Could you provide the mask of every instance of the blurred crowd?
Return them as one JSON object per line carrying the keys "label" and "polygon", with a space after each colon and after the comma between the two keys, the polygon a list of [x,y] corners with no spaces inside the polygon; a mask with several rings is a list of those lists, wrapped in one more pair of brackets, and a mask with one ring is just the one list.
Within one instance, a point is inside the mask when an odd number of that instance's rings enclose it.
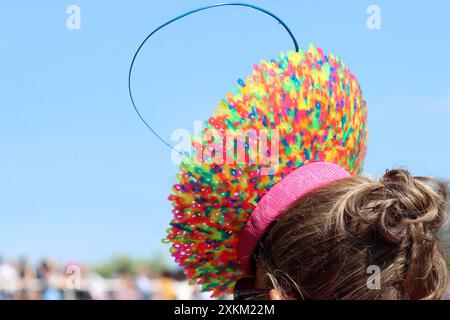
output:
{"label": "blurred crowd", "polygon": [[[149,300],[153,299],[158,300],[206,300],[210,299],[210,294],[200,292],[199,287],[190,285],[181,270],[168,271],[157,273],[145,266],[141,266],[137,271],[132,274],[125,270],[119,270],[112,277],[103,277],[88,266],[82,266],[72,263],[61,265],[55,260],[43,260],[34,266],[22,259],[14,260],[4,260],[0,258],[0,300],[41,300]],[[450,286],[444,299],[450,299]]]}
{"label": "blurred crowd", "polygon": [[22,259],[14,260],[4,260],[0,259],[0,300],[10,299],[19,300],[24,299],[63,300],[98,300],[111,299],[115,300],[156,299],[187,299],[203,300],[210,299],[210,294],[200,292],[198,287],[189,284],[180,270],[157,273],[144,266],[140,267],[138,271],[133,274],[124,270],[120,270],[114,275],[110,277],[103,277],[88,266],[82,266],[75,264],[60,265],[56,260],[42,260],[39,264],[33,265]]}

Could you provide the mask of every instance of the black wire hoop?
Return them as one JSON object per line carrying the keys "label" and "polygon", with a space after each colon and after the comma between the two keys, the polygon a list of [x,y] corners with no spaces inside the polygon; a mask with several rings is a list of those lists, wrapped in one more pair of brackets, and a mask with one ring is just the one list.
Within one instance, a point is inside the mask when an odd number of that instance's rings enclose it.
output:
{"label": "black wire hoop", "polygon": [[257,6],[251,4],[236,2],[232,2],[228,3],[220,3],[199,8],[186,12],[166,22],[155,29],[147,36],[139,46],[134,55],[131,62],[128,74],[128,86],[129,96],[134,109],[138,116],[145,125],[152,133],[155,137],[172,150],[173,150],[181,154],[182,153],[174,149],[174,147],[164,140],[149,124],[143,117],[140,112],[137,106],[133,97],[132,90],[131,82],[133,67],[136,59],[140,51],[146,42],[157,32],[172,23],[194,13],[205,10],[218,7],[229,6],[236,6],[247,7],[258,11],[270,16],[280,23],[288,33],[294,43],[295,51],[299,51],[299,47],[297,41],[289,28],[281,19],[271,12],[267,10]]}

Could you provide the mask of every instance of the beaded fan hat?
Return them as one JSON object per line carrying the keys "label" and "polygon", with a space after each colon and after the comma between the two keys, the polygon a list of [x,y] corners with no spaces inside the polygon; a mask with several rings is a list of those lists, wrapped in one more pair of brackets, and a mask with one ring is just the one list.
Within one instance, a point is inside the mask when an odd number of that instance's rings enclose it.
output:
{"label": "beaded fan hat", "polygon": [[339,57],[324,53],[322,49],[311,46],[308,50],[284,53],[274,60],[264,61],[254,66],[253,73],[244,80],[238,80],[238,86],[220,102],[212,117],[205,123],[201,137],[193,137],[193,146],[197,156],[182,161],[176,183],[169,198],[173,205],[173,217],[165,241],[171,245],[170,251],[175,260],[184,270],[191,282],[201,285],[202,291],[211,291],[214,297],[231,293],[238,278],[247,272],[238,260],[239,235],[258,203],[271,188],[294,170],[304,165],[320,161],[335,164],[352,175],[361,173],[366,152],[367,126],[366,104],[357,80]]}
{"label": "beaded fan hat", "polygon": [[154,34],[168,25],[191,14],[216,7],[235,6],[251,8],[274,18],[289,34],[297,50],[281,54],[278,58],[255,65],[252,74],[243,80],[238,79],[238,86],[220,102],[212,117],[206,122],[200,135],[192,137],[193,155],[183,158],[173,191],[169,198],[173,205],[173,217],[164,242],[171,245],[170,252],[192,283],[200,284],[202,291],[209,291],[216,297],[232,293],[237,279],[249,272],[249,263],[255,246],[272,222],[293,203],[304,195],[323,185],[361,172],[366,152],[367,128],[366,104],[357,80],[339,57],[324,53],[322,49],[311,47],[305,51],[299,48],[297,41],[288,27],[282,20],[268,10],[249,4],[239,2],[214,4],[188,11],[166,22],[151,32],[136,50],[130,66],[128,77],[128,88],[131,101],[138,116],[155,136],[168,147],[172,148],[143,118],[133,98],[131,83],[132,69],[137,56],[143,46]]}

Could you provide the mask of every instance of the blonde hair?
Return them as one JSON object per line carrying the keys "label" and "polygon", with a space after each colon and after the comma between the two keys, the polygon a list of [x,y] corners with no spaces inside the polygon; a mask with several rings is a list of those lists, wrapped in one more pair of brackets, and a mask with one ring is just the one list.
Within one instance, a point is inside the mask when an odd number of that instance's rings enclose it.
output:
{"label": "blonde hair", "polygon": [[[448,271],[443,252],[445,246],[439,235],[447,221],[446,185],[439,180],[412,176],[406,170],[397,169],[388,171],[377,181],[357,176],[334,182],[313,192],[299,200],[274,223],[261,241],[255,253],[256,264],[264,273],[267,286],[277,289],[283,297],[291,296],[300,299],[439,299],[444,295],[448,280]],[[368,266],[377,266],[380,271],[380,287],[375,289],[368,286]]]}

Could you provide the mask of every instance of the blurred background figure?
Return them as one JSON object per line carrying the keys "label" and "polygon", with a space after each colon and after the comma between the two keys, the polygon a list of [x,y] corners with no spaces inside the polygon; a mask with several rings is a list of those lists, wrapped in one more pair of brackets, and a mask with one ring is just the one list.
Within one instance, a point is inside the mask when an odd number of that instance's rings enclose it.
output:
{"label": "blurred background figure", "polygon": [[114,295],[114,299],[119,300],[136,300],[140,298],[139,293],[135,284],[135,283],[129,273],[125,270],[120,270],[122,271],[119,271],[117,284],[118,286],[116,291]]}
{"label": "blurred background figure", "polygon": [[136,276],[135,283],[140,295],[142,299],[147,300],[153,299],[155,290],[153,281],[150,277],[150,272],[149,268],[144,265],[140,266],[140,267],[138,275]]}
{"label": "blurred background figure", "polygon": [[157,277],[157,292],[156,299],[167,300],[175,300],[176,298],[175,288],[171,274],[169,271],[164,271],[158,279]]}
{"label": "blurred background figure", "polygon": [[1,283],[0,291],[0,299],[11,299],[14,297],[19,284],[19,274],[18,267],[14,261],[7,262],[0,258],[0,285]]}
{"label": "blurred background figure", "polygon": [[172,277],[172,281],[175,293],[176,299],[181,300],[189,300],[194,298],[194,287],[190,285],[184,275],[183,271],[181,269],[173,272]]}
{"label": "blurred background figure", "polygon": [[49,260],[43,260],[37,270],[37,277],[41,282],[41,291],[42,299],[47,300],[59,300],[63,299],[63,285],[62,281],[63,279],[57,262]]}

